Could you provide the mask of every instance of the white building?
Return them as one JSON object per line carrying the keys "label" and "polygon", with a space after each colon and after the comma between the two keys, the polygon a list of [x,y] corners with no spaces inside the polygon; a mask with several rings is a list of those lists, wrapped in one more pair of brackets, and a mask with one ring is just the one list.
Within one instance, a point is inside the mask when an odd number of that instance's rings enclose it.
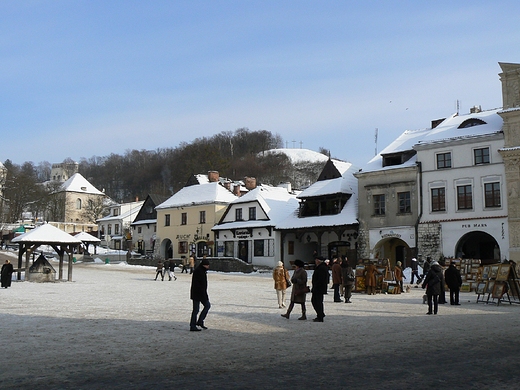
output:
{"label": "white building", "polygon": [[99,236],[102,245],[106,245],[110,248],[115,249],[132,249],[132,234],[130,226],[143,205],[144,201],[138,201],[126,203],[110,205],[110,214],[107,216],[98,220],[98,230]]}
{"label": "white building", "polygon": [[276,230],[277,223],[295,213],[298,208],[298,202],[295,194],[290,192],[290,187],[276,187],[260,185],[230,203],[217,225],[212,228],[215,234],[217,257],[234,257],[255,265],[274,267],[278,261],[282,259],[283,243],[281,236],[281,232]]}

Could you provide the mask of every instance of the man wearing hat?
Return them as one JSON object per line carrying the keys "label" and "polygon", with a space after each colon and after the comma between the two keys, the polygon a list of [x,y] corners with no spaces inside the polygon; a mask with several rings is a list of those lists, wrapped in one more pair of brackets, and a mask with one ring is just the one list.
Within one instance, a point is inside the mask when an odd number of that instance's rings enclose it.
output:
{"label": "man wearing hat", "polygon": [[316,267],[315,267],[312,278],[311,302],[315,311],[316,311],[317,317],[312,321],[317,322],[322,322],[325,316],[324,311],[323,299],[325,294],[327,293],[327,289],[329,280],[329,272],[328,267],[325,263],[325,259],[322,257],[316,257],[315,260]]}
{"label": "man wearing hat", "polygon": [[[192,275],[192,281],[190,293],[190,298],[193,302],[193,308],[190,323],[190,331],[200,331],[199,327],[203,329],[208,329],[204,324],[204,321],[208,313],[211,306],[207,292],[207,271],[209,268],[209,262],[205,257],[195,269]],[[199,311],[201,302],[203,306],[203,310],[197,320],[197,315]]]}

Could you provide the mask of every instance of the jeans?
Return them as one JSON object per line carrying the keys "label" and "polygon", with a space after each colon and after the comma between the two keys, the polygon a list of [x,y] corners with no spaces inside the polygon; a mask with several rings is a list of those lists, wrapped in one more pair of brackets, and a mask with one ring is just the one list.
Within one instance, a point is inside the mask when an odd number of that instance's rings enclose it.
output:
{"label": "jeans", "polygon": [[[202,301],[193,300],[193,308],[191,316],[190,325],[191,329],[195,328],[197,324],[204,324],[204,321],[208,313],[211,306],[209,300],[200,302]],[[203,309],[199,316],[197,321],[197,315],[200,309],[200,305],[202,302],[203,308]]]}

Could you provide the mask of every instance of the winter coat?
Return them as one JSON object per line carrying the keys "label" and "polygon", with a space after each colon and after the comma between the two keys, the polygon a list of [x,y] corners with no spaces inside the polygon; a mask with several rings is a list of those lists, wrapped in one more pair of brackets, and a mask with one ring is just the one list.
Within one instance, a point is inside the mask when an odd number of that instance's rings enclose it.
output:
{"label": "winter coat", "polygon": [[200,263],[195,269],[192,275],[192,281],[190,293],[190,298],[195,301],[204,302],[209,300],[207,292],[207,269]]}
{"label": "winter coat", "polygon": [[341,265],[337,262],[332,265],[332,283],[334,284],[338,284],[338,285],[342,284],[342,276]]}
{"label": "winter coat", "polygon": [[157,272],[161,271],[161,273],[163,268],[163,264],[160,260],[157,264],[156,272],[157,270]]}
{"label": "winter coat", "polygon": [[365,268],[364,275],[365,273],[365,286],[370,287],[368,286],[375,287],[377,286],[376,274],[380,274],[380,273],[373,264],[368,264]]}
{"label": "winter coat", "polygon": [[423,281],[422,286],[424,289],[426,286],[426,295],[440,295],[442,291],[442,287],[444,284],[444,279],[442,269],[440,265],[433,265]]}
{"label": "winter coat", "polygon": [[14,271],[13,265],[10,263],[4,263],[6,264],[2,265],[1,272],[1,287],[10,287],[11,285],[12,274]]}
{"label": "winter coat", "polygon": [[[349,264],[347,267],[343,267],[341,268],[342,272],[342,276],[343,286],[352,286],[354,283],[355,279],[355,276],[353,269]],[[354,279],[350,280],[349,279],[349,275],[351,275]]]}
{"label": "winter coat", "polygon": [[451,265],[446,270],[444,274],[446,284],[447,284],[450,290],[458,290],[462,284],[462,280],[460,272],[453,264],[449,264]]}
{"label": "winter coat", "polygon": [[273,271],[274,287],[275,290],[285,290],[287,289],[287,285],[286,280],[290,279],[289,278],[289,274],[287,270],[283,267],[281,266],[276,266]]}
{"label": "winter coat", "polygon": [[291,302],[298,303],[305,303],[306,299],[306,293],[302,292],[307,286],[307,281],[308,279],[306,270],[303,268],[297,268],[294,272],[291,281],[293,284],[291,295]]}
{"label": "winter coat", "polygon": [[329,270],[327,265],[323,262],[317,266],[314,270],[312,277],[312,292],[319,294],[326,294],[329,281]]}

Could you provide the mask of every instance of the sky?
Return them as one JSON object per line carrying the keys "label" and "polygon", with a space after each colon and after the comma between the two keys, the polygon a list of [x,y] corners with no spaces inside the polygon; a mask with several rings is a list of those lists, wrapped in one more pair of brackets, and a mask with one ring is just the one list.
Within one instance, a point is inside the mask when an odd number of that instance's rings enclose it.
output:
{"label": "sky", "polygon": [[238,129],[265,130],[280,135],[286,148],[329,149],[332,156],[362,166],[405,130],[430,127],[431,120],[447,117],[458,110],[465,114],[475,104],[489,110],[502,106],[499,62],[520,62],[520,4],[517,0],[491,1],[337,1],[213,0],[209,1],[59,0],[1,0],[0,11],[0,162],[60,162],[69,157],[75,160],[124,153],[128,150],[152,150],[178,147],[181,143]]}

